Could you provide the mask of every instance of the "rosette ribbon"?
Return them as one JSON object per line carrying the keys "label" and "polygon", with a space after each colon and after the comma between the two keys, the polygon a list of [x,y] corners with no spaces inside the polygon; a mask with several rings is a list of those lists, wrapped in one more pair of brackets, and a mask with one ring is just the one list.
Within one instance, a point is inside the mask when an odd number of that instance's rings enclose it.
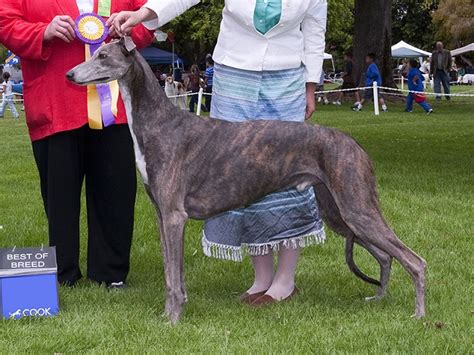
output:
{"label": "rosette ribbon", "polygon": [[[118,112],[117,105],[119,93],[118,81],[114,81],[106,84],[87,85],[87,103],[89,127],[92,129],[100,129],[114,124]],[[77,18],[75,22],[75,30],[77,38],[85,43],[85,57],[87,61],[103,44],[108,35],[108,29],[103,18],[93,13],[84,13]]]}

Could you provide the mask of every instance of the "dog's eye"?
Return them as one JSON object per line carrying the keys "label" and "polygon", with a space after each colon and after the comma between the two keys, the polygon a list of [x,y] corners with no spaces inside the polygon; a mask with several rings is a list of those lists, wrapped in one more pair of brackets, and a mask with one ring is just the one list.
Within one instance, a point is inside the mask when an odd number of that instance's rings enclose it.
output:
{"label": "dog's eye", "polygon": [[103,52],[100,52],[98,57],[101,59],[106,59],[107,57],[107,53]]}

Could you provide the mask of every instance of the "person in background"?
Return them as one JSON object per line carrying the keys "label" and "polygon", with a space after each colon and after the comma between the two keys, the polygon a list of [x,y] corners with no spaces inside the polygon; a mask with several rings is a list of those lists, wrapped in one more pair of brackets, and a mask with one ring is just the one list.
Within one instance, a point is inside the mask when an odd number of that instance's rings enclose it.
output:
{"label": "person in background", "polygon": [[213,89],[214,66],[214,62],[211,55],[211,57],[206,57],[206,69],[204,77],[205,83],[205,93],[207,94],[205,98],[205,104],[207,112],[210,112],[211,110],[212,95]]}
{"label": "person in background", "polygon": [[433,111],[432,107],[427,103],[426,95],[423,93],[424,89],[424,81],[425,79],[422,73],[419,69],[419,63],[414,59],[410,59],[408,65],[408,73],[407,77],[408,83],[408,87],[411,92],[407,94],[406,103],[406,112],[413,113],[413,103],[414,101],[420,105],[424,110],[427,114],[431,114]]}
{"label": "person in background", "polygon": [[[305,119],[311,118],[315,109],[315,85],[320,80],[324,56],[327,7],[327,0],[256,0],[250,1],[226,0],[219,36],[213,56],[214,61],[213,94],[211,117],[236,122],[243,122],[251,120],[280,120],[303,123]],[[243,255],[251,254],[255,275],[254,283],[240,298],[242,302],[255,306],[260,306],[290,299],[298,293],[295,283],[295,274],[301,248],[320,243],[325,240],[324,229],[313,187],[302,190],[292,189],[272,194],[245,208],[227,212],[206,221],[202,241],[204,253],[208,256],[241,262]],[[117,30],[126,33],[135,25],[142,22],[151,30],[162,26],[201,1],[198,0],[151,0],[137,12],[121,12],[111,21]],[[278,254],[278,266],[274,262],[274,253]],[[273,142],[284,146],[286,142]]]}
{"label": "person in background", "polygon": [[[366,101],[373,100],[373,92],[372,87],[376,81],[379,87],[382,85],[382,78],[378,67],[376,63],[376,57],[375,53],[369,53],[366,57],[366,62],[368,66],[366,73],[366,79],[365,84],[366,88],[364,94],[364,98],[360,102],[356,102],[353,107],[353,111],[361,111],[365,102]],[[381,94],[379,92],[379,100],[383,111],[387,113],[388,108]]]}
{"label": "person in background", "polygon": [[[343,90],[350,89],[355,89],[356,85],[353,74],[353,57],[352,52],[346,52],[344,58],[344,71],[342,75],[343,82],[342,87]],[[343,97],[347,92],[340,91],[337,99],[333,103],[334,105],[341,106]],[[355,91],[355,94],[357,102],[360,102],[360,95],[358,91]]]}
{"label": "person in background", "polygon": [[458,76],[457,85],[461,85],[463,82],[463,78],[466,73],[466,68],[462,65],[460,65],[458,71]]}
{"label": "person in background", "polygon": [[167,75],[166,73],[162,73],[160,76],[159,81],[161,87],[164,88],[165,86]]}
{"label": "person in background", "polygon": [[[101,117],[96,115],[92,130],[90,118],[88,88],[75,85],[66,79],[66,73],[75,66],[85,61],[86,45],[75,37],[75,20],[81,13],[98,12],[99,4],[106,12],[109,4],[111,12],[136,9],[144,4],[144,0],[17,0],[2,2],[0,9],[0,41],[21,58],[25,84],[24,91],[26,120],[39,175],[42,196],[47,219],[50,245],[56,247],[59,284],[73,287],[82,276],[79,263],[80,249],[80,217],[82,188],[85,181],[88,234],[87,271],[88,278],[111,289],[120,289],[124,287],[130,264],[130,251],[133,232],[136,189],[136,175],[134,151],[123,102],[118,100],[117,113],[110,126],[103,128]],[[130,34],[139,48],[148,46],[154,38],[154,33],[139,25]]]}
{"label": "person in background", "polygon": [[10,79],[10,74],[6,71],[3,75],[4,81],[0,87],[0,91],[3,95],[3,99],[2,103],[0,107],[0,118],[3,118],[4,116],[5,109],[8,107],[11,111],[15,119],[19,119],[19,115],[14,104],[14,100],[13,89],[12,83]]}
{"label": "person in background", "polygon": [[[200,73],[199,67],[195,64],[191,66],[190,73],[186,79],[185,84],[186,89],[192,93],[193,95],[190,96],[189,105],[189,111],[194,114],[195,107],[198,103],[198,94],[204,83],[201,78]],[[202,105],[201,110],[206,111],[205,105]]]}
{"label": "person in background", "polygon": [[160,67],[155,67],[154,69],[153,67],[153,72],[157,80],[161,80],[160,79],[162,73],[160,69],[158,68]]}
{"label": "person in background", "polygon": [[419,69],[423,75],[425,80],[424,81],[424,87],[426,90],[427,83],[431,82],[430,81],[430,59],[428,58],[429,59],[424,59]]}
{"label": "person in background", "polygon": [[450,74],[452,63],[452,59],[451,52],[444,49],[444,46],[442,42],[436,42],[436,50],[432,54],[430,65],[430,74],[434,79],[434,92],[437,94],[436,99],[441,101],[441,85],[443,86],[444,92],[446,96],[446,100],[450,100]]}
{"label": "person in background", "polygon": [[324,93],[325,76],[325,72],[323,71],[322,70],[321,76],[318,83],[317,84],[316,89],[317,95],[316,93],[317,98],[317,102],[320,103],[321,101],[326,105],[330,104],[329,100],[327,96],[327,93]]}

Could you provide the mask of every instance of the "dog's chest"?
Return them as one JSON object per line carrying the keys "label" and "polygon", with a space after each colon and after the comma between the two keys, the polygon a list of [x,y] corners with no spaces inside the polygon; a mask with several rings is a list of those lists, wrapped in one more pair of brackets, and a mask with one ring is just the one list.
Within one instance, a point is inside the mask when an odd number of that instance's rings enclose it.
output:
{"label": "dog's chest", "polygon": [[134,130],[133,117],[133,111],[131,101],[131,97],[127,89],[122,87],[121,90],[122,99],[123,99],[127,115],[127,119],[130,131],[134,145],[134,149],[136,161],[136,165],[142,177],[144,184],[148,185],[148,180],[147,167],[144,154],[138,142],[136,134]]}

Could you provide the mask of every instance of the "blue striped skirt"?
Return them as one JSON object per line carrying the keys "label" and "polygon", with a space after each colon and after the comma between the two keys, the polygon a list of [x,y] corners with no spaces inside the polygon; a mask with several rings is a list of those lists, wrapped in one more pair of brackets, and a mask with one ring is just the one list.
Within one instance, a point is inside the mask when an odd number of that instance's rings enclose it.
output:
{"label": "blue striped skirt", "polygon": [[[297,248],[324,242],[325,236],[322,220],[320,216],[313,187],[301,192],[294,189],[271,194],[247,207],[224,213],[205,221],[202,241],[204,252],[207,256],[236,261],[241,261],[245,252],[253,256],[265,255],[282,247]],[[211,117],[237,122],[252,120],[275,120],[304,122],[306,105],[304,67],[289,70],[254,72],[232,68],[216,64],[215,68],[211,112]]]}

